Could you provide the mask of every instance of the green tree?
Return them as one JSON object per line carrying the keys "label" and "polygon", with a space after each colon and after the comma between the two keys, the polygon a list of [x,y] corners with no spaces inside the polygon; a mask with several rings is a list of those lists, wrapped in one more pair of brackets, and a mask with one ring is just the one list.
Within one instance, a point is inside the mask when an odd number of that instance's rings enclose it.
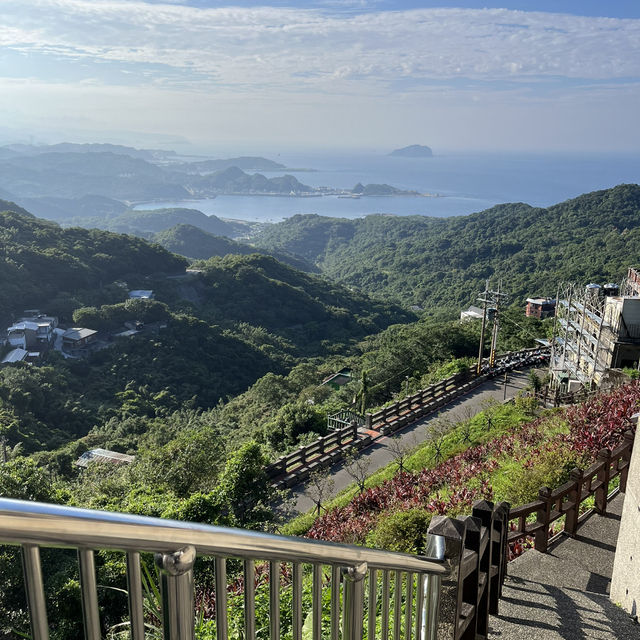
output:
{"label": "green tree", "polygon": [[0,495],[4,497],[25,500],[48,502],[54,501],[55,495],[50,476],[44,468],[38,466],[32,458],[18,457],[0,465]]}
{"label": "green tree", "polygon": [[260,445],[254,442],[247,442],[229,456],[224,469],[220,476],[217,492],[220,503],[238,526],[254,528],[262,528],[273,519],[273,511],[269,503],[276,496],[264,470],[264,466],[268,461]]}

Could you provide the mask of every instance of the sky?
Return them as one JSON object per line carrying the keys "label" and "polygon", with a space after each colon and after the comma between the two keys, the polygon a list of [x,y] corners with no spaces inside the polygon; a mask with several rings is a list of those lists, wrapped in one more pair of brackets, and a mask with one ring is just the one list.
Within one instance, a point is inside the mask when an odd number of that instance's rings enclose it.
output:
{"label": "sky", "polygon": [[0,0],[0,142],[117,142],[149,147],[247,152],[287,149],[391,149],[414,143],[449,150],[528,151],[636,151],[640,144],[640,3],[636,0],[551,0],[531,2],[372,0],[275,0],[258,3],[239,0],[232,4],[210,0]]}

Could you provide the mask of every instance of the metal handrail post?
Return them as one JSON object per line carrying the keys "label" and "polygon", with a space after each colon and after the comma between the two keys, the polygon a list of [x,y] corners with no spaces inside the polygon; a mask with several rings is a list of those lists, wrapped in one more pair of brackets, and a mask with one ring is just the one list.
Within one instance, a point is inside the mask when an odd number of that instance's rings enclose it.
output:
{"label": "metal handrail post", "polygon": [[344,599],[343,636],[344,640],[362,640],[363,634],[364,598],[364,579],[367,573],[368,569],[366,562],[361,563],[361,564],[343,569],[344,585]]}
{"label": "metal handrail post", "polygon": [[31,636],[33,640],[49,640],[49,633],[47,617],[45,594],[44,593],[42,569],[40,559],[40,552],[38,547],[34,545],[23,545],[22,550],[23,571],[25,583],[25,588],[30,618]]}
{"label": "metal handrail post", "polygon": [[[421,636],[421,640],[437,640],[440,600],[440,595],[442,583],[442,576],[434,575],[428,575],[424,585],[425,593],[422,616],[423,623]],[[430,534],[427,537],[425,548],[425,554],[428,558],[443,561],[445,557],[445,540],[443,536]]]}
{"label": "metal handrail post", "polygon": [[[161,570],[161,577],[163,632],[164,640],[194,640],[194,587],[193,566],[196,555],[195,547],[188,546],[173,553],[156,554],[155,559],[156,564]],[[220,613],[218,609],[218,618]]]}

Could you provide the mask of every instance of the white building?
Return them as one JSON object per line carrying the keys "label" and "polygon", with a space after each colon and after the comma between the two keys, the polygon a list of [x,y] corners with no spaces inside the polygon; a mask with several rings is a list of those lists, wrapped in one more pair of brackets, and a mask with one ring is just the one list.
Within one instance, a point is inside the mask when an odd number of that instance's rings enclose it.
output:
{"label": "white building", "polygon": [[483,311],[481,308],[471,305],[467,310],[460,313],[460,321],[466,321],[474,319],[482,319],[483,315]]}

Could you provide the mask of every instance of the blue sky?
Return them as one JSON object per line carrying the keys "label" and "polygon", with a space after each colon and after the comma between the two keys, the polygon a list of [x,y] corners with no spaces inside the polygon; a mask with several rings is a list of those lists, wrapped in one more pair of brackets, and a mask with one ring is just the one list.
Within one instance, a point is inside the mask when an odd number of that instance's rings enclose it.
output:
{"label": "blue sky", "polygon": [[[261,6],[311,8],[315,8],[356,12],[391,11],[402,11],[414,9],[437,8],[469,8],[474,9],[495,8],[556,13],[565,13],[584,16],[598,16],[622,18],[640,18],[640,3],[634,0],[548,0],[533,2],[513,1],[492,2],[484,1],[438,0],[433,1],[407,0],[313,0],[295,2],[288,0],[281,0],[269,2],[256,2],[244,1],[229,3],[210,0],[186,0],[173,3],[205,8],[214,8],[227,6],[252,7]],[[166,0],[152,0],[157,4],[164,4]]]}
{"label": "blue sky", "polygon": [[297,147],[391,148],[413,143],[428,144],[438,150],[474,149],[524,151],[634,151],[640,143],[640,2],[591,0],[528,2],[425,2],[390,0],[330,0],[250,2],[115,0],[0,0],[0,141],[104,140],[150,146],[186,146],[244,152]]}

